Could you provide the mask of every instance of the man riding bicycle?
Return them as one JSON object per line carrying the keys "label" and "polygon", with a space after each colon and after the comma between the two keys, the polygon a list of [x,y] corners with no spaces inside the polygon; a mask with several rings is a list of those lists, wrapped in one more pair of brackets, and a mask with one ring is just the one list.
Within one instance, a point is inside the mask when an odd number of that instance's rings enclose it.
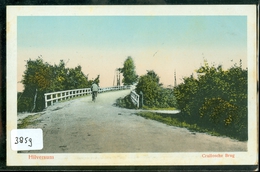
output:
{"label": "man riding bicycle", "polygon": [[95,101],[95,99],[97,96],[97,95],[99,88],[97,84],[95,83],[93,83],[91,87],[92,95],[92,101]]}

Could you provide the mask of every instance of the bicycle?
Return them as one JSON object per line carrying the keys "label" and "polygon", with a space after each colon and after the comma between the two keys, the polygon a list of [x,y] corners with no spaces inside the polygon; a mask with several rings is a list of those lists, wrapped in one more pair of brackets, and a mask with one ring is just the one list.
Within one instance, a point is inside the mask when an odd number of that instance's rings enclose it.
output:
{"label": "bicycle", "polygon": [[97,95],[97,91],[92,91],[92,101],[94,101],[95,103]]}

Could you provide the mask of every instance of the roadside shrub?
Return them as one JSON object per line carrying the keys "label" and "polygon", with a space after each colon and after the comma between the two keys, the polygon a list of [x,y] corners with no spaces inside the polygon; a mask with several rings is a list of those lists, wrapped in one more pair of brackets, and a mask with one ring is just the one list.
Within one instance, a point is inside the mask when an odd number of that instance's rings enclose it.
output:
{"label": "roadside shrub", "polygon": [[137,107],[133,104],[133,103],[131,99],[131,95],[128,95],[123,98],[120,98],[116,100],[116,104],[114,105],[124,108],[133,109]]}
{"label": "roadside shrub", "polygon": [[142,91],[144,100],[143,101],[145,106],[152,108],[154,107],[161,108],[175,107],[176,105],[176,100],[172,89],[168,88],[164,88],[163,89],[162,84],[159,83],[159,76],[152,70],[150,71],[148,70],[146,75],[141,76],[139,79],[139,81],[136,87],[136,91],[139,95]]}
{"label": "roadside shrub", "polygon": [[213,65],[211,68],[205,60],[205,64],[197,70],[198,77],[197,79],[192,76],[185,78],[183,83],[179,85],[174,89],[174,93],[177,100],[177,106],[184,114],[186,121],[192,124],[197,124],[201,127],[219,132],[243,140],[247,140],[247,91],[247,69],[242,69],[240,60],[240,66],[233,65],[229,70],[223,70],[222,66],[214,67]]}
{"label": "roadside shrub", "polygon": [[33,104],[33,102],[31,98],[29,97],[24,97],[18,100],[18,105],[17,109],[18,107],[18,112],[24,112],[29,110],[30,107],[31,109],[31,104]]}

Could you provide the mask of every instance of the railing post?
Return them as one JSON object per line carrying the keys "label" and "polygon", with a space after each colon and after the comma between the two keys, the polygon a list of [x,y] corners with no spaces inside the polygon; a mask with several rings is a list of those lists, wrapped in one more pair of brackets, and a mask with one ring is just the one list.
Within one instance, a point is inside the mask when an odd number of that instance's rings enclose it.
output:
{"label": "railing post", "polygon": [[131,98],[133,102],[137,107],[138,109],[139,107],[139,96],[135,91],[131,91]]}
{"label": "railing post", "polygon": [[137,108],[139,108],[139,95],[137,95]]}
{"label": "railing post", "polygon": [[45,109],[47,106],[47,95],[45,95]]}
{"label": "railing post", "polygon": [[139,94],[140,94],[140,100],[139,98],[140,102],[140,106],[142,109],[143,105],[143,92],[141,90]]}
{"label": "railing post", "polygon": [[53,94],[51,94],[51,105],[53,105]]}

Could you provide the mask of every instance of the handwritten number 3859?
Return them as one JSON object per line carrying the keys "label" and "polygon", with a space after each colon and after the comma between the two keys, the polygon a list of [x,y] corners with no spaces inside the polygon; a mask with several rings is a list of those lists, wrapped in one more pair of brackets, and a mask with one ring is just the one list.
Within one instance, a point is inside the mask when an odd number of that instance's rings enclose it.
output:
{"label": "handwritten number 3859", "polygon": [[24,142],[25,144],[29,142],[31,144],[27,146],[32,147],[32,138],[27,139],[29,138],[27,137],[23,138],[25,137],[15,137],[15,141],[16,139],[15,144],[22,143]]}

